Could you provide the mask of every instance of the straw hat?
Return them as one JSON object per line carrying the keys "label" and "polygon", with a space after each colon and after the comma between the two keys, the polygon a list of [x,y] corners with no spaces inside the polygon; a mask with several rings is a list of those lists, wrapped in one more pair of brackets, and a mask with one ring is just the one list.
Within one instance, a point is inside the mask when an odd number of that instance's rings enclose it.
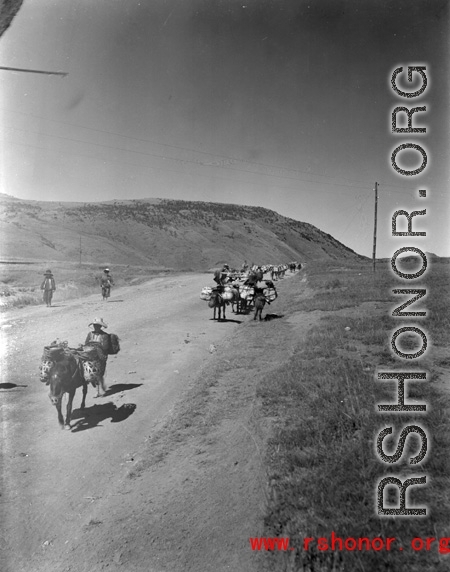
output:
{"label": "straw hat", "polygon": [[104,322],[102,318],[96,317],[95,317],[91,323],[90,322],[89,326],[97,324],[103,326],[101,327],[107,328],[107,324]]}
{"label": "straw hat", "polygon": [[104,272],[108,272],[111,270],[109,268],[105,268],[104,271]]}
{"label": "straw hat", "polygon": [[52,275],[52,272],[49,268],[44,274],[44,276]]}

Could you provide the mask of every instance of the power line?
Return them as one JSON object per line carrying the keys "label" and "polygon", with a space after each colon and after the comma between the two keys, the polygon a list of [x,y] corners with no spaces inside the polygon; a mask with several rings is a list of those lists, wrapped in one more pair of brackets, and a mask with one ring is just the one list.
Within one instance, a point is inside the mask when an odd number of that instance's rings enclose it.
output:
{"label": "power line", "polygon": [[358,206],[356,207],[356,211],[353,217],[351,218],[343,232],[340,235],[340,241],[344,237],[347,231],[350,227],[357,216],[360,215],[363,209],[371,195],[372,191],[372,189],[371,188],[370,193],[368,192],[366,197],[365,197],[364,201],[360,202]]}
{"label": "power line", "polygon": [[[81,143],[85,145],[91,145],[103,148],[139,155],[149,156],[165,160],[175,161],[182,164],[187,163],[202,167],[220,168],[229,171],[234,171],[281,179],[290,180],[298,182],[306,182],[323,185],[336,186],[340,186],[353,189],[361,189],[361,187],[347,184],[334,182],[316,181],[308,179],[304,179],[274,174],[235,168],[228,166],[203,164],[193,160],[176,158],[158,154],[134,150],[82,140],[39,132],[39,133],[14,127],[11,129],[41,136],[45,136],[72,142]],[[35,146],[41,150],[42,147]]]}
{"label": "power line", "polygon": [[[186,176],[186,174],[181,171],[160,167],[153,167],[149,165],[132,163],[109,159],[99,158],[84,154],[67,152],[70,156],[87,158],[93,160],[111,163],[115,165],[119,164],[128,166],[148,169],[156,171],[160,171],[173,173]],[[262,185],[261,181],[254,182],[237,179],[232,179],[215,175],[208,175],[206,174],[198,173],[194,175],[204,177],[210,179],[223,180],[229,183],[240,183],[248,185]],[[14,141],[1,140],[2,143],[12,144],[39,149],[45,151],[54,151],[48,148],[26,143],[22,143]],[[266,183],[267,186],[278,189],[293,191],[299,190],[292,187],[288,187],[276,185],[270,185]],[[307,182],[320,185],[325,184],[332,185],[336,184],[288,178],[287,179],[299,182]],[[322,189],[317,189],[313,192],[320,192],[326,194],[336,194],[332,191],[326,191]],[[363,190],[367,190],[367,188],[359,187],[351,187],[351,189]]]}
{"label": "power line", "polygon": [[[227,171],[236,171],[266,177],[270,177],[292,181],[300,183],[310,183],[316,185],[325,185],[333,187],[338,186],[343,187],[351,192],[354,190],[366,191],[368,187],[354,186],[336,182],[332,183],[328,182],[269,174],[259,172],[240,169],[235,169],[222,166],[203,165],[193,161],[182,159],[167,157],[160,155],[131,150],[69,138],[54,135],[31,132],[38,135],[42,135],[80,143],[98,146],[104,148],[133,153],[140,155],[146,155],[173,161],[183,164],[186,163],[191,163],[201,167],[221,168]],[[104,162],[154,170],[182,175],[186,175],[182,171],[160,167],[154,167],[143,164],[137,164],[124,161],[99,158],[88,155],[66,151],[58,150],[73,156],[81,157]],[[194,175],[217,180],[222,180],[231,183],[238,183],[256,185],[265,184],[273,188],[293,191],[295,188],[265,183],[248,181],[237,179],[232,179],[215,175],[209,175],[198,173]],[[54,152],[55,150],[44,147],[26,143],[22,143],[15,141],[2,141],[4,142],[42,150]],[[326,194],[335,194],[331,191],[328,192],[322,189],[315,189],[315,192],[320,192]],[[447,204],[447,201],[442,201],[434,200],[434,204]],[[18,128],[12,128],[20,131],[29,132],[29,131]],[[391,192],[400,194],[400,191],[391,191]]]}
{"label": "power line", "polygon": [[56,75],[64,77],[68,75],[68,73],[64,72],[45,71],[41,70],[36,70],[19,68],[9,67],[0,66],[0,70],[13,71],[31,73],[43,74],[48,75]]}
{"label": "power line", "polygon": [[[47,118],[37,115],[14,110],[10,110],[14,113],[20,114],[34,118],[70,126],[104,134],[111,135],[135,141],[149,143],[155,145],[192,152],[213,157],[234,161],[246,164],[261,166],[268,168],[277,169],[284,171],[288,171],[331,179],[336,179],[332,176],[288,167],[281,167],[276,165],[260,162],[241,159],[236,157],[204,151],[192,148],[159,142],[147,139],[134,137],[115,132],[85,126],[68,122]],[[341,180],[350,182],[366,184],[366,180],[348,179],[344,177],[340,177]]]}
{"label": "power line", "polygon": [[[298,173],[321,177],[335,180],[337,177],[289,167],[282,167],[267,163],[247,160],[227,155],[198,150],[198,149],[154,141],[149,139],[134,137],[115,132],[48,118],[34,114],[27,113],[15,110],[6,110],[19,114],[43,120],[105,134],[112,135],[133,141],[142,142],[169,148],[181,150],[226,160],[273,169],[289,172]],[[130,150],[118,147],[104,146],[121,151],[125,151],[131,153],[142,154],[170,160],[195,164],[201,166],[221,168],[244,172],[260,174],[266,176],[278,177],[320,184],[326,184],[334,186],[342,186],[354,188],[362,188],[352,184],[342,183],[328,183],[287,177],[282,175],[266,174],[258,172],[239,169],[224,165],[210,164],[205,164],[198,160],[181,159],[168,157],[161,155]],[[382,181],[379,183],[386,187],[400,189],[411,192],[411,188],[400,185],[390,184]],[[343,181],[349,181],[349,183],[359,183],[366,184],[366,180],[354,179],[348,179],[344,177],[338,177]],[[67,140],[100,146],[102,144],[67,138]],[[56,138],[61,136],[46,134],[42,134],[47,136]],[[29,131],[14,127],[13,129],[34,133]]]}

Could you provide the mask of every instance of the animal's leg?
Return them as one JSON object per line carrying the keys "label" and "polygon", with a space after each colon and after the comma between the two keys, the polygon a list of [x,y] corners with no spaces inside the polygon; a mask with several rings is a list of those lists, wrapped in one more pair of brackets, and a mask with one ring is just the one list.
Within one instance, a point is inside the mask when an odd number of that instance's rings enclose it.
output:
{"label": "animal's leg", "polygon": [[105,392],[105,389],[104,376],[100,376],[99,379],[97,386],[97,397],[103,396]]}
{"label": "animal's leg", "polygon": [[64,428],[64,420],[61,409],[61,399],[56,403],[56,407],[58,416],[58,420],[59,424],[62,429]]}
{"label": "animal's leg", "polygon": [[81,404],[80,408],[83,409],[85,408],[85,404],[87,392],[87,383],[84,383],[83,386],[83,395]]}
{"label": "animal's leg", "polygon": [[103,392],[104,393],[105,393],[107,389],[105,381],[105,373],[101,378],[101,385]]}
{"label": "animal's leg", "polygon": [[70,426],[71,415],[72,411],[72,406],[75,393],[76,390],[73,390],[68,393],[68,401],[67,405],[66,414],[65,426]]}

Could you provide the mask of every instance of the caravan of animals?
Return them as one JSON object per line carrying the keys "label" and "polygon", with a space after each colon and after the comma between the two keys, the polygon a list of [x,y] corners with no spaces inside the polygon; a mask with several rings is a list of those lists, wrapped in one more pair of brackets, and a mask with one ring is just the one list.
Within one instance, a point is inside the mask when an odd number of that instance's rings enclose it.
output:
{"label": "caravan of animals", "polygon": [[[278,264],[244,264],[237,270],[220,261],[221,267],[213,274],[214,286],[205,286],[199,295],[213,311],[212,320],[227,321],[226,311],[229,306],[236,314],[247,315],[254,311],[254,320],[262,321],[264,307],[274,302],[277,296],[276,281],[282,278],[287,270],[294,272],[302,268],[299,262],[284,262],[301,256],[302,260],[349,259],[362,258],[352,250],[312,225],[291,219],[264,208],[240,205],[161,199],[148,199],[99,203],[67,203],[24,200],[0,193],[0,220],[2,224],[3,251],[7,256],[4,262],[6,266],[34,264],[45,259],[53,261],[51,265],[73,264],[79,256],[79,269],[85,263],[84,283],[77,286],[80,276],[74,266],[70,271],[74,280],[64,280],[63,288],[83,294],[83,286],[88,292],[94,282],[101,288],[101,297],[105,302],[110,299],[111,289],[123,284],[134,285],[159,272],[203,271],[216,261],[249,257],[253,260],[263,257]],[[101,316],[93,319],[91,337],[80,347],[72,349],[57,340],[45,348],[41,364],[41,381],[49,385],[52,402],[56,405],[61,426],[70,426],[72,400],[77,387],[85,388],[88,383],[94,386],[98,397],[106,391],[104,377],[108,355],[119,352],[118,344],[113,344],[114,336],[103,331],[108,327]],[[53,295],[61,292],[58,274],[47,269],[41,286],[45,303],[50,307]],[[122,268],[122,277],[115,284],[108,267],[104,266],[101,279],[93,275],[93,267],[100,258],[112,261]],[[1,302],[14,299],[13,283],[6,283]],[[61,400],[64,393],[69,395],[65,421],[61,412]],[[34,288],[28,288],[27,297],[35,297]],[[276,315],[266,313],[266,321]]]}
{"label": "caravan of animals", "polygon": [[[84,344],[80,344],[78,348],[70,348],[67,343],[56,340],[44,348],[40,369],[40,381],[49,386],[49,398],[57,410],[58,420],[61,428],[70,427],[73,401],[77,388],[82,387],[83,394],[80,409],[85,409],[88,382],[96,389],[96,398],[105,395],[106,389],[104,379],[108,355],[117,354],[120,350],[118,335],[106,333],[107,324],[99,316],[88,325],[93,327],[93,331],[88,334]],[[287,270],[293,273],[302,268],[301,263],[294,261],[287,264],[275,265],[249,266],[245,260],[240,271],[230,268],[228,264],[224,264],[222,270],[215,270],[213,279],[217,286],[201,288],[200,299],[208,301],[208,306],[214,310],[213,319],[216,320],[216,310],[218,310],[218,321],[226,320],[225,309],[230,303],[233,313],[248,314],[254,309],[254,319],[262,320],[262,312],[266,304],[270,304],[275,301],[278,295],[274,282],[284,277]],[[50,308],[53,293],[56,289],[55,280],[49,268],[44,275],[44,280],[41,286],[44,301]],[[114,282],[109,269],[105,268],[100,282],[102,299],[107,302]],[[62,413],[62,398],[67,392],[68,398],[65,419]],[[271,278],[263,280],[266,273]]]}

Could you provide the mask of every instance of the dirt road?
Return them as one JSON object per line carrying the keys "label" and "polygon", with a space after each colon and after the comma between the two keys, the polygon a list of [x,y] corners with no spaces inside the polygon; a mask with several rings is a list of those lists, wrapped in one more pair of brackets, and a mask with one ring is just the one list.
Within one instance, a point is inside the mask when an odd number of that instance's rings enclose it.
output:
{"label": "dirt road", "polygon": [[[233,390],[243,413],[223,419],[219,433],[207,421],[203,434],[185,442],[184,454],[178,450],[172,433],[157,451],[165,458],[148,464],[149,441],[172,415],[174,406],[197,378],[214,372],[214,362],[242,325],[253,317],[228,314],[229,322],[212,322],[212,312],[199,297],[200,288],[209,282],[206,275],[190,274],[157,278],[148,283],[113,291],[110,301],[103,302],[98,295],[79,301],[58,302],[57,293],[52,309],[43,306],[14,310],[3,317],[1,330],[6,351],[1,387],[3,444],[0,548],[5,572],[94,572],[98,570],[145,571],[257,570],[257,557],[248,550],[248,536],[256,535],[262,487],[259,477],[262,462],[257,435],[252,435],[244,415],[251,417],[252,392],[235,380],[225,389],[216,388],[225,396]],[[90,387],[85,411],[78,410],[82,392],[76,393],[71,430],[60,430],[46,386],[39,382],[38,369],[43,347],[57,337],[73,346],[84,341],[90,320],[99,315],[121,339],[121,353],[108,359],[106,382],[110,390],[104,398],[96,399]]]}

